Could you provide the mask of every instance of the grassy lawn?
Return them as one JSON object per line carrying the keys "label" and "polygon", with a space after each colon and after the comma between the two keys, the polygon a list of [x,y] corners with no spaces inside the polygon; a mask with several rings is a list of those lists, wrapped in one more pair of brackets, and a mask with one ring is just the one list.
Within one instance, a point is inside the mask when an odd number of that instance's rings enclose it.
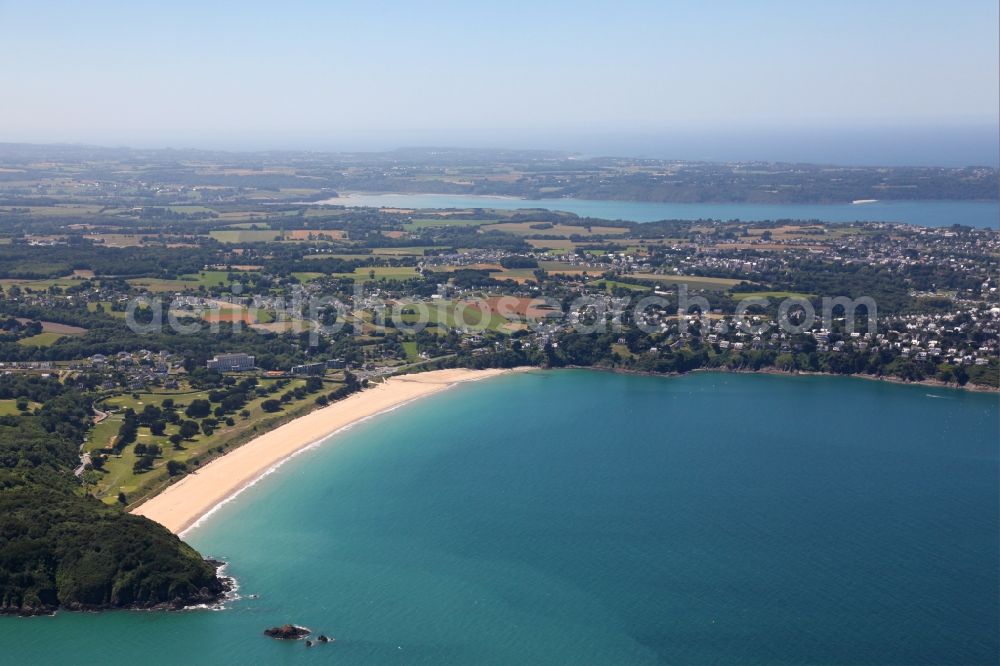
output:
{"label": "grassy lawn", "polygon": [[240,222],[242,223],[229,224],[225,226],[230,229],[255,230],[267,230],[271,228],[269,224],[262,222]]}
{"label": "grassy lawn", "polygon": [[345,238],[345,231],[336,229],[297,229],[293,230],[286,230],[284,233],[284,241],[290,241],[327,240],[339,240]]}
{"label": "grassy lawn", "polygon": [[374,255],[387,256],[424,256],[426,249],[433,249],[433,247],[428,246],[426,247],[402,247],[380,248],[375,248],[371,251]]}
{"label": "grassy lawn", "polygon": [[164,207],[174,212],[190,214],[197,213],[210,213],[214,212],[213,209],[199,205],[174,205]]}
{"label": "grassy lawn", "polygon": [[[230,273],[229,271],[201,271],[201,273],[180,275],[180,279],[191,284],[195,289],[199,286],[205,286],[206,288],[222,286],[228,286],[231,282],[228,277]],[[234,274],[240,271],[233,271]]]}
{"label": "grassy lawn", "polygon": [[81,279],[65,278],[56,278],[52,279],[27,280],[17,279],[4,279],[0,280],[0,286],[6,291],[12,286],[18,286],[21,290],[42,292],[47,291],[50,287],[55,286],[64,288],[80,284]]}
{"label": "grassy lawn", "polygon": [[320,272],[294,272],[290,274],[303,283],[307,283],[320,278],[324,277],[325,274]]}
{"label": "grassy lawn", "polygon": [[126,312],[122,311],[113,311],[111,308],[111,303],[106,301],[101,302],[87,302],[87,309],[91,312],[97,312],[98,308],[98,305],[102,306],[104,313],[109,316],[122,319],[126,318]]}
{"label": "grassy lawn", "polygon": [[417,344],[415,340],[411,341],[405,341],[401,344],[405,352],[406,352],[407,360],[412,361],[419,360],[419,357],[417,348]]}
{"label": "grassy lawn", "polygon": [[25,346],[38,346],[42,347],[51,345],[64,336],[64,334],[49,332],[43,332],[36,335],[24,338],[18,340],[18,344]]}
{"label": "grassy lawn", "polygon": [[[608,269],[601,267],[592,267],[588,268],[567,263],[555,261],[541,261],[538,266],[548,273],[556,275],[581,275],[586,274],[592,277],[599,277]],[[527,270],[533,272],[533,269],[513,269],[509,271],[505,270],[505,273],[510,272]]]}
{"label": "grassy lawn", "polygon": [[347,211],[328,208],[326,207],[312,207],[305,210],[304,217],[307,218],[319,218],[336,217],[344,215]]}
{"label": "grassy lawn", "polygon": [[632,358],[636,358],[636,355],[632,353],[629,349],[627,345],[621,344],[612,344],[612,351],[618,354],[621,358],[625,359]]}
{"label": "grassy lawn", "polygon": [[[132,278],[126,281],[136,287],[143,288],[151,292],[181,292],[187,290],[196,290],[202,286],[208,289],[222,286],[227,287],[234,282],[228,278],[230,271],[200,271],[202,272],[181,275],[178,279]],[[232,273],[236,274],[241,272],[233,270]]]}
{"label": "grassy lawn", "polygon": [[283,236],[281,231],[264,230],[243,230],[229,229],[227,230],[214,230],[208,233],[213,238],[223,243],[240,243],[269,242],[277,240],[282,240]]}
{"label": "grassy lawn", "polygon": [[99,233],[88,236],[88,237],[98,241],[108,247],[134,247],[141,246],[147,240],[155,241],[158,238],[152,234],[103,233]]}
{"label": "grassy lawn", "polygon": [[759,298],[776,299],[797,298],[812,299],[813,295],[786,291],[758,291],[756,292],[731,292],[731,297],[735,299]]}
{"label": "grassy lawn", "polygon": [[568,238],[572,236],[579,236],[584,237],[602,235],[620,235],[628,233],[629,229],[624,227],[598,226],[594,225],[589,227],[568,225],[556,223],[549,228],[540,229],[532,227],[540,222],[505,222],[492,225],[485,229],[503,231],[519,235],[530,236],[540,235],[545,236],[554,236]]}
{"label": "grassy lawn", "polygon": [[[444,272],[452,272],[466,268],[490,271],[492,278],[499,280],[514,280],[522,283],[528,280],[535,280],[535,268],[517,268],[503,269],[498,264],[488,265],[482,264],[467,266],[437,266],[434,270]],[[604,271],[599,268],[587,268],[556,261],[543,261],[538,264],[540,268],[553,275],[581,275],[586,273],[591,276],[600,276]]]}
{"label": "grassy lawn", "polygon": [[[182,444],[183,450],[174,450],[167,438],[178,431],[178,426],[169,423],[164,436],[153,436],[147,427],[140,427],[136,443],[159,445],[163,451],[151,471],[136,473],[132,469],[137,458],[133,445],[126,447],[121,456],[110,456],[99,476],[101,480],[90,490],[107,503],[115,503],[118,492],[125,492],[131,502],[137,500],[168,481],[167,462],[173,460],[186,463],[189,471],[197,470],[198,464],[222,453],[226,450],[270,429],[279,421],[307,412],[315,406],[316,393],[284,404],[282,411],[275,413],[264,412],[261,403],[305,384],[305,379],[295,379],[266,397],[256,397],[243,408],[251,413],[246,419],[238,415],[230,415],[235,421],[234,426],[226,426],[223,417],[210,437],[200,433],[194,438]],[[100,423],[96,424],[89,434],[85,449],[91,451],[111,446],[121,424],[124,409],[130,407],[139,413],[147,403],[160,406],[165,398],[173,398],[183,419],[184,407],[195,399],[207,399],[208,391],[164,391],[153,393],[125,394],[106,399],[100,407],[107,411],[116,410]],[[327,380],[322,393],[334,390],[341,384]],[[274,386],[275,380],[261,379],[260,387]]]}
{"label": "grassy lawn", "polygon": [[723,291],[744,281],[736,279],[711,277],[667,275],[644,273],[636,273],[629,276],[636,279],[649,280],[667,284],[686,284],[689,288],[696,289],[701,289],[713,291]]}
{"label": "grassy lawn", "polygon": [[[492,307],[489,312],[489,320],[484,323],[484,313],[471,301],[441,300],[423,303],[427,313],[425,319],[428,326],[433,325],[450,329],[485,329],[501,332],[512,332],[511,328],[506,325],[510,322]],[[422,310],[419,305],[413,305],[404,309],[401,318],[403,323],[413,325],[420,320]]]}
{"label": "grassy lawn", "polygon": [[648,291],[652,288],[646,286],[631,284],[613,280],[602,279],[601,281],[595,283],[595,286],[599,288],[604,288],[610,292],[613,287],[618,287],[633,291]]}
{"label": "grassy lawn", "polygon": [[442,227],[473,227],[496,223],[498,220],[489,220],[467,219],[447,217],[448,218],[418,219],[404,225],[404,229],[408,231],[418,231],[425,228]]}
{"label": "grassy lawn", "polygon": [[[5,399],[0,401],[0,416],[20,415],[22,412],[16,408],[16,399]],[[32,411],[40,407],[41,403],[29,401],[28,406],[28,412]]]}
{"label": "grassy lawn", "polygon": [[408,325],[417,324],[423,316],[429,326],[440,324],[453,329],[455,318],[453,313],[456,306],[454,301],[441,300],[433,302],[426,301],[418,304],[412,304],[402,307],[401,321]]}
{"label": "grassy lawn", "polygon": [[335,273],[330,275],[334,277],[349,277],[361,282],[368,282],[372,280],[382,280],[399,281],[414,278],[419,276],[415,267],[360,267],[355,269],[353,273]]}
{"label": "grassy lawn", "polygon": [[101,210],[102,206],[98,205],[78,204],[59,204],[51,206],[29,206],[32,215],[37,215],[41,217],[66,217],[90,214],[94,214]]}
{"label": "grassy lawn", "polygon": [[285,230],[277,229],[271,230],[266,228],[268,224],[260,222],[245,222],[226,225],[228,228],[209,231],[209,235],[216,240],[223,243],[285,242],[300,242],[312,240],[338,240],[344,238],[344,231],[332,229],[303,229]]}
{"label": "grassy lawn", "polygon": [[126,281],[131,285],[154,293],[167,292],[182,292],[186,290],[197,290],[197,282],[189,280],[145,278],[133,278]]}
{"label": "grassy lawn", "polygon": [[[274,199],[285,200],[296,200],[317,194],[320,190],[309,188],[280,188],[278,192],[272,191],[262,191],[249,194],[247,198],[256,199],[265,199],[270,200]],[[295,210],[279,213],[283,215],[290,215],[295,214]]]}
{"label": "grassy lawn", "polygon": [[519,269],[504,269],[501,271],[491,272],[490,277],[499,280],[513,280],[522,283],[529,280],[536,280],[534,273],[534,269],[523,268]]}
{"label": "grassy lawn", "polygon": [[528,244],[537,249],[546,248],[553,252],[559,253],[575,251],[580,244],[579,242],[573,241],[566,239],[526,239]]}

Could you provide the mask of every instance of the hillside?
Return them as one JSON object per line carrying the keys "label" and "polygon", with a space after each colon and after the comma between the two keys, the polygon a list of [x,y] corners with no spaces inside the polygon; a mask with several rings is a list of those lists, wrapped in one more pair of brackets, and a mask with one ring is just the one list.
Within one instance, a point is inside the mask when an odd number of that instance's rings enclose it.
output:
{"label": "hillside", "polygon": [[0,613],[37,614],[61,609],[79,610],[88,609],[175,607],[215,601],[225,592],[225,583],[215,574],[215,566],[159,525],[81,495],[72,471],[91,413],[89,398],[54,380],[29,382],[4,376],[0,384],[15,383],[18,394],[45,400],[45,404],[33,413],[0,416]]}

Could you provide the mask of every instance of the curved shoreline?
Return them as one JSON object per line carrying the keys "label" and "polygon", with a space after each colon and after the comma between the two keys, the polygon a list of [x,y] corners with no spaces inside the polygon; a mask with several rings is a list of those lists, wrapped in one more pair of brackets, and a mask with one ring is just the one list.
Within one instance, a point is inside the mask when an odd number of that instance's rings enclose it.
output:
{"label": "curved shoreline", "polygon": [[[200,468],[132,510],[133,514],[148,517],[180,535],[200,524],[223,506],[294,457],[323,443],[330,437],[368,419],[394,410],[417,399],[443,391],[457,384],[491,377],[513,371],[506,369],[471,370],[458,368],[392,377],[385,382],[293,420],[259,436]],[[960,387],[931,380],[908,382],[895,378],[860,375],[828,375],[833,376],[851,376],[876,381],[977,392],[996,393],[997,389],[986,387]],[[828,373],[789,372],[773,368],[755,370],[738,370],[723,368],[699,368],[691,372],[709,372],[798,376],[826,376]],[[654,376],[675,376],[669,373],[651,373],[621,368],[586,366],[581,369]]]}
{"label": "curved shoreline", "polygon": [[320,444],[331,436],[369,418],[395,409],[414,400],[440,392],[460,383],[479,380],[510,372],[502,369],[475,370],[461,369],[448,369],[390,378],[385,382],[293,420],[259,436],[190,474],[131,511],[159,523],[177,535],[193,527],[295,455]]}

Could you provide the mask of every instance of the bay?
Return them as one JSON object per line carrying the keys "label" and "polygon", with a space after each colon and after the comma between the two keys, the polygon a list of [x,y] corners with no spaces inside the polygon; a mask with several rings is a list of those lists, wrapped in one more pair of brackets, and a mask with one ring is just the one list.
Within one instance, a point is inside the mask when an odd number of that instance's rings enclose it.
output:
{"label": "bay", "polygon": [[640,222],[648,222],[668,219],[689,220],[702,219],[756,221],[787,219],[839,222],[867,221],[880,222],[895,222],[928,227],[941,227],[959,224],[972,227],[997,229],[1000,224],[1000,204],[996,201],[881,201],[859,204],[765,204],[743,203],[675,203],[589,200],[566,198],[536,200],[482,195],[410,194],[371,194],[353,193],[341,197],[318,202],[335,205],[400,208],[492,208],[506,210],[537,208],[570,212],[583,217]]}
{"label": "bay", "polygon": [[[61,613],[54,617],[0,619],[4,663],[134,664],[303,663],[374,664],[884,664],[997,663],[998,605],[998,396],[843,378],[698,373],[680,377],[650,377],[567,370],[514,374],[458,387],[362,423],[288,462],[222,508],[186,537],[202,553],[227,559],[243,596],[220,611]],[[295,622],[337,638],[336,644],[312,647],[262,637],[265,626]]]}

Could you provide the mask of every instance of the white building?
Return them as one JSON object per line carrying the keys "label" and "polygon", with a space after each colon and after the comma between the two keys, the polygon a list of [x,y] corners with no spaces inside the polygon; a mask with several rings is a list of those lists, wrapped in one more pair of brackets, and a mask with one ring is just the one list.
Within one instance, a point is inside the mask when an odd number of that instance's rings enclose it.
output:
{"label": "white building", "polygon": [[207,368],[217,370],[221,372],[233,372],[246,371],[254,369],[255,361],[255,357],[244,353],[220,354],[207,361]]}

